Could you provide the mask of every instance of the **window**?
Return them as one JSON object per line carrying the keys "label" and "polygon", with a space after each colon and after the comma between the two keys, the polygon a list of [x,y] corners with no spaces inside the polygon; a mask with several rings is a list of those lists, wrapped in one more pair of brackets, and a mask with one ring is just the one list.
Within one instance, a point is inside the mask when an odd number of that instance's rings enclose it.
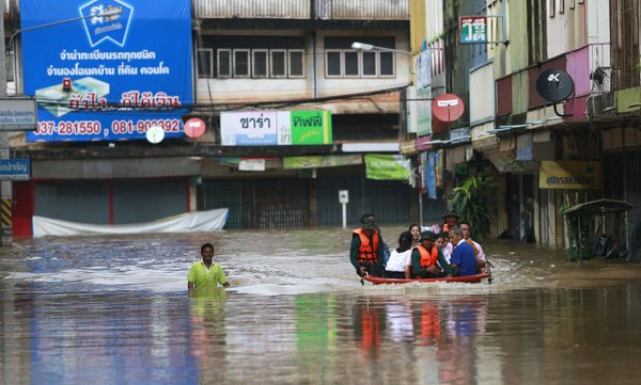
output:
{"label": "window", "polygon": [[252,72],[254,78],[264,78],[268,77],[268,50],[252,50],[252,66],[253,70]]}
{"label": "window", "polygon": [[363,77],[375,77],[377,74],[377,52],[362,52],[362,69],[361,74],[362,72]]}
{"label": "window", "polygon": [[328,50],[326,53],[326,71],[327,77],[342,77],[342,51],[332,51]]}
{"label": "window", "polygon": [[394,52],[379,52],[380,64],[380,77],[392,77],[395,75],[394,70]]}
{"label": "window", "polygon": [[345,51],[344,53],[345,69],[345,77],[359,77],[360,73],[359,59],[360,53],[359,51]]}
{"label": "window", "polygon": [[304,77],[304,50],[289,50],[289,78],[300,78]]}
{"label": "window", "polygon": [[283,78],[287,76],[286,67],[286,50],[271,50],[271,73],[272,77],[277,78]]}
{"label": "window", "polygon": [[393,52],[383,52],[385,51],[372,52],[348,50],[326,50],[326,78],[376,78],[395,77],[394,61],[395,57]]}
{"label": "window", "polygon": [[[199,49],[198,72],[200,78],[214,77],[214,67],[216,77],[221,78],[305,78],[305,50],[301,49],[216,49],[216,62],[213,61],[214,54],[212,49]],[[209,76],[207,71],[209,67]]]}
{"label": "window", "polygon": [[233,63],[234,61],[234,77],[237,78],[250,77],[250,65],[249,50],[233,50],[234,58]]}
{"label": "window", "polygon": [[197,49],[197,60],[198,78],[212,78],[214,74],[213,51],[212,49]]}
{"label": "window", "polygon": [[226,49],[222,50],[220,48],[217,52],[217,61],[218,65],[217,72],[217,76],[220,78],[227,78],[232,77],[231,54],[231,50]]}

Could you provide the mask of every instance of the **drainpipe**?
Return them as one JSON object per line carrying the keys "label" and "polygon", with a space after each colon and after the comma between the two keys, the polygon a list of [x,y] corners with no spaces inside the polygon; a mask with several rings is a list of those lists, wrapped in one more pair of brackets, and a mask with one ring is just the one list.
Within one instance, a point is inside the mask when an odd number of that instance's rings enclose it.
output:
{"label": "drainpipe", "polygon": [[316,74],[317,68],[316,47],[316,41],[317,37],[316,30],[312,30],[312,49],[313,81],[313,98],[316,99],[317,97],[317,72]]}
{"label": "drainpipe", "polygon": [[[316,72],[317,68],[316,47],[316,41],[317,35],[315,29],[313,29],[312,34],[312,68],[313,66],[312,75],[312,82],[313,92],[312,90],[313,99],[317,99],[317,76]],[[317,12],[317,0],[310,0],[310,18],[312,22],[312,25],[316,25],[314,23],[315,20],[319,19]]]}

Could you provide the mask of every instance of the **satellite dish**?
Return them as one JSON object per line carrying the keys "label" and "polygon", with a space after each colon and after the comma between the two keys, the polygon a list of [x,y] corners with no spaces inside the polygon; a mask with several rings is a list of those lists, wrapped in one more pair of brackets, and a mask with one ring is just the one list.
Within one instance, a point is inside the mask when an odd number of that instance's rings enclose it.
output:
{"label": "satellite dish", "polygon": [[573,81],[567,72],[559,69],[549,69],[542,72],[538,77],[536,81],[536,89],[540,96],[544,99],[551,102],[559,102],[567,99],[572,95],[574,86]]}
{"label": "satellite dish", "polygon": [[184,123],[184,131],[186,135],[190,138],[197,138],[201,136],[205,133],[206,128],[206,124],[202,119],[198,118],[191,118]]}
{"label": "satellite dish", "polygon": [[439,121],[446,122],[453,122],[459,119],[463,115],[465,108],[464,104],[461,98],[453,94],[444,94],[437,97],[432,104],[432,110],[433,114]]}
{"label": "satellite dish", "polygon": [[158,144],[164,139],[165,133],[161,126],[153,126],[148,129],[148,130],[146,134],[146,137],[149,142],[153,144]]}

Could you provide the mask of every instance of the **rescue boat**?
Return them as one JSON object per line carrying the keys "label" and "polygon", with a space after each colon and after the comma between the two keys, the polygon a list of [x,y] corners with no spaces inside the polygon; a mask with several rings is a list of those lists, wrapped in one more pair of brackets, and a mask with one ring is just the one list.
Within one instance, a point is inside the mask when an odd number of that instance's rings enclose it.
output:
{"label": "rescue boat", "polygon": [[370,275],[363,277],[364,280],[373,283],[374,285],[389,284],[403,284],[417,282],[421,283],[444,282],[478,283],[487,278],[489,284],[492,282],[492,276],[491,272],[483,272],[478,274],[469,276],[439,277],[441,278],[425,278],[407,279],[389,278],[369,276]]}

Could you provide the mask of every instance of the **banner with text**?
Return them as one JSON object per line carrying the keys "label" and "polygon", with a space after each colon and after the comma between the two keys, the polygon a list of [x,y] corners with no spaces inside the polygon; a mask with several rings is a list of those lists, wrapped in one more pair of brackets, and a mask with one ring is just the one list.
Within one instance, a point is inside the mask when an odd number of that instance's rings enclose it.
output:
{"label": "banner with text", "polygon": [[24,93],[29,96],[35,96],[38,102],[38,130],[27,134],[27,141],[82,141],[144,139],[148,127],[159,126],[164,129],[166,137],[183,137],[181,115],[186,113],[185,106],[192,104],[191,57],[191,0],[69,0],[63,1],[31,0],[21,2],[21,29],[27,29],[53,23],[66,22],[33,30],[22,34]]}
{"label": "banner with text", "polygon": [[366,167],[366,176],[368,179],[383,180],[409,180],[410,174],[410,159],[404,159],[403,155],[380,154],[369,154],[364,156]]}
{"label": "banner with text", "polygon": [[327,111],[245,111],[243,112],[231,112],[221,113],[220,119],[221,135],[221,143],[225,146],[250,146],[273,145],[324,145],[332,143],[331,113]]}
{"label": "banner with text", "polygon": [[541,161],[540,168],[539,188],[544,189],[569,189],[592,190],[597,190],[601,189],[602,181],[601,162],[595,161]]}
{"label": "banner with text", "polygon": [[288,157],[283,158],[283,169],[307,169],[344,166],[355,165],[362,164],[362,155],[327,155],[325,156],[310,156]]}

